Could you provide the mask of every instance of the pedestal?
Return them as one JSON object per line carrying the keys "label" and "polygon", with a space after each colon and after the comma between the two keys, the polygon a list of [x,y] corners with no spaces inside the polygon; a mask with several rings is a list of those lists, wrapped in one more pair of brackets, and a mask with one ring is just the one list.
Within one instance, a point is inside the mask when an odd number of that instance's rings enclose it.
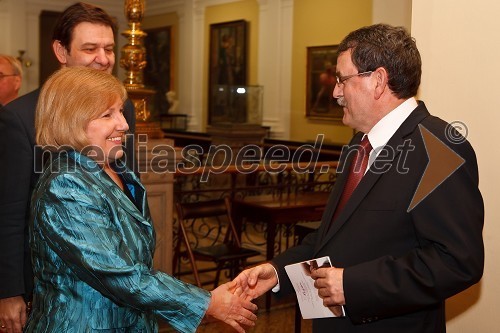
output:
{"label": "pedestal", "polygon": [[129,97],[134,105],[136,116],[136,135],[145,134],[151,139],[159,139],[163,137],[163,132],[161,129],[159,122],[155,122],[150,120],[149,101],[151,97],[155,94],[155,90],[143,88],[139,88],[126,86],[127,92]]}
{"label": "pedestal", "polygon": [[173,239],[173,183],[174,179],[173,174],[175,159],[174,141],[170,139],[164,139],[162,140],[147,140],[147,142],[138,142],[136,153],[137,155],[141,180],[145,187],[147,192],[148,202],[156,233],[156,247],[154,257],[154,268],[170,274],[172,273]]}

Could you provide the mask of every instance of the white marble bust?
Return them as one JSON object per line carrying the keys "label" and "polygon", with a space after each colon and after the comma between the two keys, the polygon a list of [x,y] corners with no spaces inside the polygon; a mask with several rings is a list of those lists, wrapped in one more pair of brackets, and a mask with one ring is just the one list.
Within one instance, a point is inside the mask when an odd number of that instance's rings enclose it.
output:
{"label": "white marble bust", "polygon": [[176,96],[176,92],[174,91],[169,91],[165,93],[166,98],[169,104],[168,114],[176,114],[178,109],[178,106],[179,102]]}

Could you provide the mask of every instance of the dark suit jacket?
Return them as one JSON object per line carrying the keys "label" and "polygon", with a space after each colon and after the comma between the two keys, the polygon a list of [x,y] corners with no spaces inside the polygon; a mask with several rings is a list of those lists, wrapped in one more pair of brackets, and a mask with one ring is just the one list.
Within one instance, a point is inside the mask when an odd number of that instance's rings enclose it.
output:
{"label": "dark suit jacket", "polygon": [[[292,286],[284,270],[285,265],[327,255],[331,258],[332,265],[344,268],[343,282],[346,305],[346,318],[315,319],[313,323],[313,332],[439,333],[445,331],[444,300],[478,282],[482,276],[484,261],[484,250],[482,236],[484,209],[482,198],[478,188],[478,172],[475,154],[471,146],[465,139],[460,143],[452,143],[446,138],[451,133],[456,139],[460,135],[441,119],[431,116],[423,103],[418,106],[396,132],[370,168],[333,224],[328,228],[344,185],[353,154],[343,153],[340,162],[338,178],[331,194],[319,229],[305,238],[302,244],[289,250],[273,259],[279,275],[281,290],[278,294],[293,292]],[[415,207],[410,210],[410,204],[429,161],[421,132],[421,125],[466,161]],[[363,133],[359,133],[351,140],[351,145],[359,143]]]}
{"label": "dark suit jacket", "polygon": [[[34,117],[40,90],[38,89],[9,103],[0,110],[0,218],[0,298],[22,295],[29,297],[33,287],[33,279],[28,238],[28,223],[30,212],[30,197],[42,167],[41,157],[38,151],[34,149],[35,140]],[[129,125],[131,133],[135,133],[135,114],[133,104],[128,100],[125,106],[124,115]],[[133,150],[133,139],[131,136],[126,144],[125,150],[127,158],[127,165],[134,170],[135,160]]]}

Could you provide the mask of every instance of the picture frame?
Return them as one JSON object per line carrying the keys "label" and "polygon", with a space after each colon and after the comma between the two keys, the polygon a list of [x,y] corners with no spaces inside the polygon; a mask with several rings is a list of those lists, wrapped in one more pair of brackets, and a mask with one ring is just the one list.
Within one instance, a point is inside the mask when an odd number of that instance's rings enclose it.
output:
{"label": "picture frame", "polygon": [[172,26],[167,26],[158,28],[143,30],[148,34],[144,39],[144,45],[146,49],[146,59],[147,63],[143,73],[143,78],[145,86],[156,91],[150,102],[152,107],[152,116],[157,119],[167,115],[170,106],[166,98],[166,92],[173,90],[173,53],[172,30]]}
{"label": "picture frame", "polygon": [[343,108],[337,104],[337,99],[332,96],[336,81],[336,64],[338,53],[338,45],[328,45],[326,46],[317,46],[307,47],[307,60],[306,83],[306,117],[310,119],[325,120],[341,123],[343,116]]}
{"label": "picture frame", "polygon": [[210,26],[209,67],[208,102],[208,124],[211,125],[215,123],[226,122],[243,122],[247,117],[245,108],[237,108],[236,110],[230,107],[231,92],[235,86],[247,86],[248,67],[247,58],[248,51],[247,40],[247,23],[244,19],[234,21],[212,24]]}

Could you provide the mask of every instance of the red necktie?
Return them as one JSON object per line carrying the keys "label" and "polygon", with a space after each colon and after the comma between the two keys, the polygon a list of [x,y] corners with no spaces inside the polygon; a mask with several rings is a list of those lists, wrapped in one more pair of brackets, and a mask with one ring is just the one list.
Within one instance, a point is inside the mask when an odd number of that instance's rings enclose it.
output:
{"label": "red necktie", "polygon": [[364,175],[368,165],[368,161],[369,157],[372,147],[368,139],[366,134],[357,149],[352,162],[350,166],[348,177],[343,191],[341,197],[334,214],[332,221],[336,218],[347,202]]}

